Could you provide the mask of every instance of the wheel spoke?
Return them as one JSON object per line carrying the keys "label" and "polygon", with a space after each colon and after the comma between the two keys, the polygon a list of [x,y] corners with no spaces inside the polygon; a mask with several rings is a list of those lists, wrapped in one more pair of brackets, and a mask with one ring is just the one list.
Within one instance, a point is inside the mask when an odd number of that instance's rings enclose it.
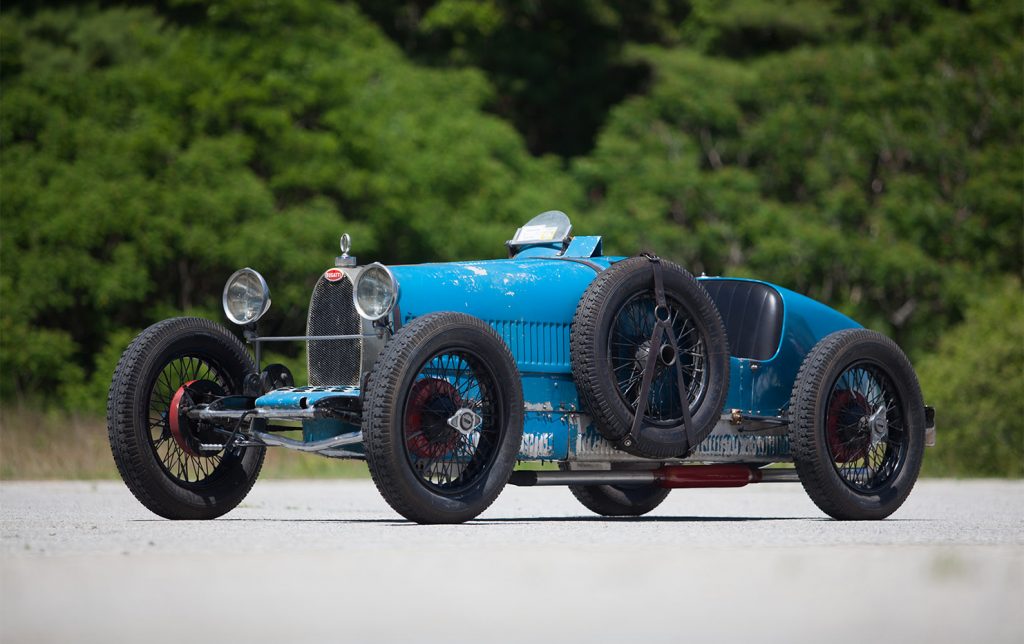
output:
{"label": "wheel spoke", "polygon": [[187,354],[171,358],[153,380],[148,402],[147,425],[151,447],[160,465],[168,475],[183,484],[201,484],[216,474],[224,460],[222,453],[203,454],[188,454],[175,438],[171,436],[168,416],[173,398],[179,389],[187,382],[207,383],[205,391],[215,390],[226,391],[230,389],[227,375],[218,368],[216,364],[203,356]]}
{"label": "wheel spoke", "polygon": [[[902,424],[902,404],[899,392],[891,378],[877,365],[865,362],[855,364],[845,369],[836,380],[830,392],[825,415],[826,442],[836,471],[844,482],[858,492],[867,493],[879,489],[896,475],[907,451],[907,436]],[[871,426],[878,420],[878,413],[884,413],[885,425],[880,428]],[[885,435],[873,438],[872,431],[882,431]]]}
{"label": "wheel spoke", "polygon": [[[688,310],[670,297],[668,302],[669,314],[667,323],[675,339],[678,367],[657,362],[646,402],[645,417],[651,422],[677,423],[682,418],[682,404],[687,404],[692,411],[707,385],[706,350],[698,328]],[[608,345],[609,364],[618,386],[619,395],[628,407],[635,410],[639,407],[640,390],[646,368],[646,356],[648,351],[657,351],[668,339],[662,332],[653,337],[655,300],[652,292],[640,292],[623,305],[612,322]],[[681,401],[677,382],[678,372],[682,373],[687,400]]]}
{"label": "wheel spoke", "polygon": [[[489,368],[479,356],[468,350],[445,350],[427,359],[416,375],[406,397],[403,428],[403,447],[413,471],[428,488],[443,494],[452,494],[474,483],[489,467],[497,451],[504,428],[502,419],[495,411],[497,388]],[[470,409],[480,416],[481,424],[466,435],[447,425],[447,419],[459,409]]]}

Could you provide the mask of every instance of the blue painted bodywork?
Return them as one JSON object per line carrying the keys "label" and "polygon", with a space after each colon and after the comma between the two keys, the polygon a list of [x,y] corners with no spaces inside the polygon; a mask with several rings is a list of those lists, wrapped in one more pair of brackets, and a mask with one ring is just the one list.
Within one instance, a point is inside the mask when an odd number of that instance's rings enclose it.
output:
{"label": "blue painted bodywork", "polygon": [[[358,398],[360,394],[359,388],[347,386],[329,387],[315,387],[305,386],[278,389],[256,399],[255,408],[266,408],[292,410],[302,410],[313,406],[320,400],[337,397],[351,397]],[[314,442],[342,434],[358,431],[358,427],[338,420],[330,419],[311,419],[302,421],[303,441]],[[347,448],[358,452],[362,450],[362,445],[354,445]]]}
{"label": "blue painted bodywork", "polygon": [[[580,404],[571,369],[569,352],[570,326],[581,294],[599,273],[623,257],[602,257],[600,237],[576,237],[564,251],[557,245],[537,245],[519,250],[513,259],[389,266],[399,285],[399,297],[395,312],[400,326],[431,312],[452,311],[467,313],[488,322],[509,346],[521,374],[526,405],[524,435],[520,456],[524,460],[571,460],[584,437],[595,433]],[[860,327],[854,320],[816,301],[776,285],[761,282],[778,291],[783,302],[783,323],[779,347],[770,359],[759,361],[731,357],[730,389],[724,411],[737,409],[750,414],[778,417],[786,412],[794,379],[806,353],[823,337],[840,329]],[[295,408],[307,392],[292,390],[267,394],[256,401],[258,407]],[[307,421],[307,441],[347,431],[352,427],[323,425],[334,421]],[[350,388],[320,395],[359,396],[358,389]],[[705,277],[710,280],[735,278]]]}
{"label": "blue painted bodywork", "polygon": [[730,390],[725,409],[737,409],[753,415],[777,416],[783,414],[788,406],[793,384],[804,357],[820,339],[838,330],[862,327],[857,322],[827,306],[803,295],[770,283],[757,280],[721,277],[702,277],[700,281],[725,280],[749,281],[767,285],[779,293],[783,302],[783,323],[779,346],[773,356],[765,361],[731,358],[730,371]]}
{"label": "blue painted bodywork", "polygon": [[279,389],[257,399],[255,404],[257,408],[264,407],[282,409],[304,409],[314,406],[318,401],[328,398],[339,396],[359,396],[359,388],[345,386],[333,387],[307,387],[291,387]]}

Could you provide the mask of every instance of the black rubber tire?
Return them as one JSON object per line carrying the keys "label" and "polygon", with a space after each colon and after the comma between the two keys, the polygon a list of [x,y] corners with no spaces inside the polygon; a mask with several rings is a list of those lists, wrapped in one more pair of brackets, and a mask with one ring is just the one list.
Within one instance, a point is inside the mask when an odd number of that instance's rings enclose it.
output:
{"label": "black rubber tire", "polygon": [[570,347],[572,369],[583,408],[591,414],[600,433],[624,451],[649,458],[683,457],[710,434],[720,418],[729,388],[729,353],[727,336],[719,312],[703,287],[689,272],[672,262],[661,260],[665,293],[686,308],[707,348],[708,383],[703,394],[691,408],[692,424],[696,440],[688,443],[683,424],[657,427],[644,424],[638,436],[630,436],[634,413],[621,398],[607,349],[611,325],[622,306],[639,293],[653,290],[653,274],[650,260],[644,257],[634,257],[617,263],[597,276],[581,297],[573,320]]}
{"label": "black rubber tire", "polygon": [[226,455],[209,478],[196,482],[183,482],[171,476],[160,463],[151,441],[147,415],[151,393],[162,369],[176,356],[199,355],[216,364],[227,381],[227,393],[240,393],[245,375],[256,370],[252,358],[242,343],[224,327],[204,319],[194,318],[173,318],[150,326],[137,336],[123,353],[113,375],[107,403],[108,435],[114,460],[122,478],[133,495],[147,508],[159,516],[171,519],[212,519],[227,513],[243,500],[256,480],[263,464],[265,447],[248,447],[233,455]]}
{"label": "black rubber tire", "polygon": [[[624,516],[639,516],[649,513],[660,505],[672,490],[651,484],[642,484],[638,485],[568,485],[571,494],[586,508],[599,515],[615,517]],[[560,464],[560,469],[564,471],[570,469],[564,464]]]}
{"label": "black rubber tire", "polygon": [[[805,358],[795,380],[790,406],[789,440],[798,476],[809,496],[820,509],[833,518],[841,520],[876,520],[886,518],[902,505],[916,482],[922,464],[925,433],[925,410],[919,383],[911,363],[894,341],[879,333],[864,329],[850,329],[832,333],[819,341]],[[826,434],[826,412],[833,386],[848,368],[861,363],[880,369],[894,386],[901,401],[905,451],[891,473],[878,489],[867,492],[858,491],[844,481],[833,462]]]}
{"label": "black rubber tire", "polygon": [[[368,378],[363,404],[363,438],[370,473],[375,484],[386,502],[403,517],[420,524],[452,524],[471,520],[491,505],[509,480],[522,442],[524,408],[521,378],[512,354],[499,335],[487,323],[463,313],[441,312],[423,316],[406,325],[387,342]],[[498,440],[494,455],[483,471],[463,489],[443,493],[430,489],[413,469],[405,442],[406,402],[417,375],[431,357],[448,350],[470,352],[479,358],[497,393],[499,409],[496,428]]]}

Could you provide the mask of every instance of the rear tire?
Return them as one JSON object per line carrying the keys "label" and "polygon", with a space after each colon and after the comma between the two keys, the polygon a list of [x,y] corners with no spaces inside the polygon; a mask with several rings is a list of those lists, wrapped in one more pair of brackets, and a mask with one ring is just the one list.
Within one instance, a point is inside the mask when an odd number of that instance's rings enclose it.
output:
{"label": "rear tire", "polygon": [[251,489],[261,469],[265,452],[264,447],[248,447],[229,453],[195,453],[181,435],[172,435],[170,411],[174,394],[187,382],[200,380],[223,394],[240,394],[245,375],[256,371],[255,364],[243,344],[224,327],[200,318],[174,318],[152,325],[137,336],[122,355],[114,373],[107,404],[108,435],[114,460],[123,480],[136,498],[155,514],[170,519],[211,519],[221,516],[238,505]]}
{"label": "rear tire", "polygon": [[790,407],[789,437],[795,465],[802,484],[810,497],[822,511],[839,520],[862,520],[883,519],[897,510],[907,498],[917,479],[923,459],[925,423],[925,409],[917,377],[908,359],[892,340],[879,333],[864,329],[850,329],[833,333],[822,339],[805,358],[795,381]]}
{"label": "rear tire", "polygon": [[[651,484],[638,484],[636,485],[572,485],[568,486],[571,493],[583,506],[595,513],[604,516],[639,516],[649,513],[660,505],[672,490]],[[561,464],[560,469],[571,469]]]}
{"label": "rear tire", "polygon": [[[492,504],[510,478],[523,437],[523,395],[520,375],[509,349],[495,331],[483,321],[465,314],[448,312],[425,315],[406,325],[386,344],[367,381],[363,412],[363,435],[369,470],[374,482],[387,503],[403,517],[422,524],[461,523],[474,518]],[[459,431],[448,422],[470,414],[467,428]]]}

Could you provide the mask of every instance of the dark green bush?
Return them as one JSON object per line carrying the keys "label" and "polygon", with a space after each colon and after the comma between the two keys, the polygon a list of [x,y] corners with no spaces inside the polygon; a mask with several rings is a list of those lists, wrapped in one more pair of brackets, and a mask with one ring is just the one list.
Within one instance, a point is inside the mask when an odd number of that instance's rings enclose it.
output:
{"label": "dark green bush", "polygon": [[1024,323],[1024,301],[1019,280],[1010,280],[995,284],[985,292],[977,295],[967,313],[966,320],[945,334],[936,351],[916,364],[927,402],[937,409],[937,445],[925,458],[925,473],[962,476],[977,475],[1020,477],[1024,474]]}

